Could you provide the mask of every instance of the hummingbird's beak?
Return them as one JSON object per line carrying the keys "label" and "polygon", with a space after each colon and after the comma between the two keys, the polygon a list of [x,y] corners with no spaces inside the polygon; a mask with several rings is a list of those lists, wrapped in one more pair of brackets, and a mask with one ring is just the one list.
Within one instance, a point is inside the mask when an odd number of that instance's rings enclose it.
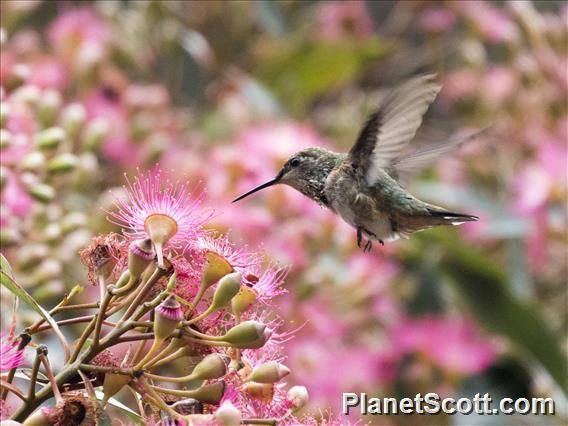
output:
{"label": "hummingbird's beak", "polygon": [[281,179],[281,175],[280,174],[273,179],[260,185],[240,196],[232,201],[232,203],[234,203],[256,192],[279,183],[280,179]]}

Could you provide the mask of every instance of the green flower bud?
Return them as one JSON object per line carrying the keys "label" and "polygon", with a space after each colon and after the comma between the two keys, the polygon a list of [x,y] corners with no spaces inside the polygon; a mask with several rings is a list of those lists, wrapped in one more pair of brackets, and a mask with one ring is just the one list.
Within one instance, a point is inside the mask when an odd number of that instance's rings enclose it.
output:
{"label": "green flower bud", "polygon": [[233,272],[234,270],[232,266],[228,262],[225,258],[213,252],[209,252],[205,255],[206,259],[205,264],[202,276],[202,285],[207,288],[214,284],[218,281],[223,277]]}
{"label": "green flower bud", "polygon": [[34,297],[40,300],[46,298],[52,298],[54,294],[63,294],[65,290],[65,285],[62,280],[56,279],[52,279],[41,283],[41,285],[36,288],[34,292]]}
{"label": "green flower bud", "polygon": [[21,64],[16,64],[12,69],[5,82],[5,87],[10,91],[11,91],[20,86],[28,80],[31,74],[31,70],[27,65]]}
{"label": "green flower bud", "polygon": [[63,269],[61,264],[57,259],[47,258],[42,261],[37,268],[33,276],[32,281],[37,282],[45,282],[50,280],[59,278],[61,274]]}
{"label": "green flower bud", "polygon": [[183,314],[180,303],[176,299],[174,295],[170,295],[155,309],[154,329],[154,333],[156,341],[162,341],[171,335],[176,329],[180,322],[183,318]]}
{"label": "green flower bud", "polygon": [[0,149],[1,149],[7,148],[12,145],[12,139],[11,134],[8,130],[4,129],[0,129]]}
{"label": "green flower bud", "polygon": [[262,364],[254,368],[254,369],[247,379],[247,381],[251,381],[261,383],[274,383],[280,380],[284,377],[288,375],[290,372],[289,368],[282,364],[276,361],[272,361]]}
{"label": "green flower bud", "polygon": [[47,245],[43,244],[31,243],[23,246],[19,252],[18,265],[19,269],[25,270],[33,266],[36,266],[39,262],[47,257],[49,253],[49,249]]}
{"label": "green flower bud", "polygon": [[45,241],[49,243],[52,243],[56,242],[60,239],[62,235],[62,231],[61,226],[57,223],[49,223],[45,228],[43,232],[43,236]]}
{"label": "green flower bud", "polygon": [[205,385],[197,389],[193,390],[189,390],[185,392],[186,396],[193,398],[203,403],[210,404],[214,405],[219,404],[224,394],[226,386],[224,381],[220,381],[212,384]]}
{"label": "green flower bud", "polygon": [[52,174],[60,174],[69,172],[74,170],[78,164],[78,158],[73,154],[69,153],[65,153],[59,155],[55,157],[48,163],[47,167],[47,171]]}
{"label": "green flower bud", "polygon": [[37,111],[38,117],[44,126],[48,126],[53,124],[61,108],[63,102],[62,95],[58,91],[54,90],[46,90],[39,98]]}
{"label": "green flower bud", "polygon": [[306,387],[302,386],[294,386],[289,389],[287,394],[287,398],[291,403],[294,410],[295,411],[299,410],[306,405],[309,399],[309,395]]}
{"label": "green flower bud", "polygon": [[224,426],[239,426],[241,422],[242,417],[241,413],[231,402],[227,400],[217,409],[214,415],[214,419],[219,425]]}
{"label": "green flower bud", "polygon": [[55,198],[56,193],[54,188],[47,184],[39,182],[37,182],[28,186],[27,191],[32,197],[38,201],[46,203],[49,202]]}
{"label": "green flower bud", "polygon": [[104,408],[109,399],[119,392],[120,390],[130,382],[132,378],[130,376],[121,374],[107,373],[104,378],[103,385],[103,390],[104,396],[102,402],[102,407]]}
{"label": "green flower bud", "polygon": [[191,374],[192,380],[208,380],[220,378],[225,375],[227,370],[225,362],[221,356],[217,354],[209,354],[201,361],[197,364]]}
{"label": "green flower bud", "polygon": [[86,226],[88,221],[87,217],[84,213],[80,212],[72,212],[64,216],[61,220],[61,226],[62,232],[66,234],[73,231]]}
{"label": "green flower bud", "polygon": [[61,114],[61,123],[67,134],[73,137],[77,136],[86,119],[86,109],[82,104],[78,103],[73,103],[66,106],[63,110]]}
{"label": "green flower bud", "polygon": [[0,242],[3,247],[11,246],[20,242],[21,238],[20,234],[17,230],[12,227],[5,227],[0,229]]}
{"label": "green flower bud", "polygon": [[97,118],[89,122],[84,130],[83,143],[84,148],[88,150],[97,150],[105,138],[108,134],[110,129],[109,123],[105,119],[101,118]]}
{"label": "green flower bud", "polygon": [[235,272],[226,275],[220,280],[214,294],[211,306],[213,310],[221,309],[230,303],[232,298],[237,294],[240,289],[240,285],[242,276],[239,272]]}
{"label": "green flower bud", "polygon": [[132,278],[135,279],[139,277],[154,259],[156,254],[149,239],[141,239],[130,244],[128,258],[128,269]]}
{"label": "green flower bud", "polygon": [[254,349],[262,347],[271,336],[272,332],[266,325],[256,321],[250,320],[241,323],[232,328],[223,336],[219,339],[231,344],[234,348],[249,349]]}
{"label": "green flower bud", "polygon": [[5,102],[0,102],[0,127],[3,128],[5,127],[9,117],[11,110],[11,108],[9,104]]}
{"label": "green flower bud", "polygon": [[52,127],[39,132],[36,136],[36,144],[39,149],[46,150],[51,150],[56,148],[65,140],[66,136],[66,132],[62,128],[58,127]]}
{"label": "green flower bud", "polygon": [[42,152],[36,151],[32,151],[24,157],[20,163],[21,170],[36,172],[42,169],[45,165],[46,161],[45,156]]}
{"label": "green flower bud", "polygon": [[242,388],[245,393],[258,400],[264,403],[271,403],[274,393],[274,384],[270,383],[270,384],[251,382],[243,384]]}
{"label": "green flower bud", "polygon": [[246,286],[242,286],[236,296],[232,299],[231,304],[232,311],[234,315],[239,316],[250,306],[257,300],[258,294],[252,287]]}
{"label": "green flower bud", "polygon": [[8,173],[6,168],[2,166],[0,166],[0,190],[2,190],[3,189],[5,184],[7,181],[8,177]]}

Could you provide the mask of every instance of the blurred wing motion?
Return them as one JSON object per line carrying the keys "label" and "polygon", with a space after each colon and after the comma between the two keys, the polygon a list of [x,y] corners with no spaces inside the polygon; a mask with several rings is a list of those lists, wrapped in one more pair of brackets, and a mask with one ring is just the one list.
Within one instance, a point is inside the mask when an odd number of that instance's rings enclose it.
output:
{"label": "blurred wing motion", "polygon": [[461,147],[472,140],[477,138],[480,135],[488,131],[489,127],[480,131],[466,135],[458,135],[453,137],[448,140],[429,146],[423,148],[404,156],[402,156],[392,162],[392,169],[388,171],[392,177],[403,182],[408,182],[411,176],[430,165],[441,156],[445,154]]}
{"label": "blurred wing motion", "polygon": [[357,141],[349,153],[350,160],[353,164],[363,168],[367,184],[371,186],[377,182],[381,169],[388,169],[400,157],[401,153],[415,135],[422,122],[422,118],[440,90],[442,86],[434,81],[436,75],[428,74],[413,78],[394,89],[387,96],[377,111],[370,116]]}

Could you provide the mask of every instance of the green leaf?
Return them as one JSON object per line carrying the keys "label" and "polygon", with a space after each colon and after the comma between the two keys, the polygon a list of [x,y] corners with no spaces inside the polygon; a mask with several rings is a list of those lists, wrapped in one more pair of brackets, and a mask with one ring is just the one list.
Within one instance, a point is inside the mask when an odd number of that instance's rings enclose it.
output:
{"label": "green leaf", "polygon": [[13,273],[12,269],[9,263],[3,254],[0,253],[0,269],[5,272],[8,276],[12,277],[14,276]]}
{"label": "green leaf", "polygon": [[42,307],[38,303],[32,296],[11,277],[5,272],[4,267],[0,273],[0,278],[1,284],[9,290],[16,296],[29,305],[45,319],[52,328],[64,345],[66,345],[66,341],[57,324],[48,312]]}
{"label": "green leaf", "polygon": [[543,366],[564,392],[568,394],[567,368],[564,355],[560,345],[561,337],[549,326],[535,306],[516,297],[511,290],[511,284],[503,269],[492,260],[478,251],[461,243],[457,240],[452,240],[451,249],[446,251],[442,266],[446,273],[452,278],[451,282],[477,320],[489,330],[506,337]]}

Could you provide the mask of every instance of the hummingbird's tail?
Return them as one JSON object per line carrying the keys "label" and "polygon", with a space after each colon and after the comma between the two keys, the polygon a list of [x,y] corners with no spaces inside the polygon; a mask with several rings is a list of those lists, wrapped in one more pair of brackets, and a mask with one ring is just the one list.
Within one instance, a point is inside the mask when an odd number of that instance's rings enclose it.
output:
{"label": "hummingbird's tail", "polygon": [[477,216],[466,214],[452,212],[448,211],[429,208],[428,211],[432,220],[432,225],[459,225],[465,222],[472,221],[476,221],[480,219]]}

